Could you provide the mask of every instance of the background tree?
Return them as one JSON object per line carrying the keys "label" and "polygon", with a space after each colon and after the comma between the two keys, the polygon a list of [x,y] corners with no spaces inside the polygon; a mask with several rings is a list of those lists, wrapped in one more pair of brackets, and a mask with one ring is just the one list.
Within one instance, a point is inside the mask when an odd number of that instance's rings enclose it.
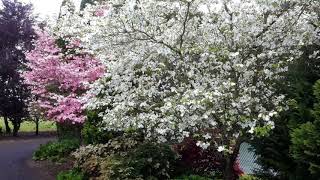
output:
{"label": "background tree", "polygon": [[257,162],[261,165],[262,169],[257,172],[260,176],[264,176],[265,178],[286,179],[299,179],[307,177],[311,179],[307,166],[303,163],[298,162],[294,160],[290,153],[291,141],[291,137],[290,135],[293,129],[298,128],[302,123],[315,121],[312,115],[312,110],[315,99],[312,90],[313,85],[320,77],[319,61],[315,58],[309,58],[310,55],[320,47],[312,45],[312,46],[304,47],[302,57],[289,66],[289,71],[285,74],[287,84],[279,86],[278,89],[281,93],[285,94],[290,103],[287,111],[281,113],[279,117],[275,119],[275,128],[270,132],[269,136],[257,138],[250,143],[255,147],[255,151],[259,156]]}
{"label": "background tree", "polygon": [[32,48],[32,41],[35,37],[34,28],[33,30],[34,19],[32,15],[32,5],[25,5],[15,0],[1,0],[3,8],[0,11],[0,84],[0,116],[4,116],[7,134],[11,131],[7,120],[9,119],[13,125],[13,134],[17,135],[22,119],[27,116],[27,102],[29,95],[28,89],[24,84],[19,72],[24,69],[23,63],[25,62],[25,57],[24,52]]}
{"label": "background tree", "polygon": [[[313,86],[318,79],[320,79],[319,52],[320,48],[319,43],[319,37],[320,7],[319,1],[310,1],[309,6],[304,9],[310,12],[310,19],[307,21],[311,26],[314,32],[310,39],[310,44],[302,47],[301,50],[303,53],[301,57],[293,62],[289,67],[289,71],[285,75],[285,81],[288,83],[280,85],[277,89],[286,96],[289,101],[289,109],[281,114],[278,118],[275,119],[275,129],[270,132],[269,136],[257,138],[252,142],[253,145],[257,154],[259,154],[257,162],[261,165],[262,169],[258,170],[257,174],[268,179],[288,179],[292,180],[301,179],[319,179],[309,170],[310,164],[306,154],[297,156],[297,149],[302,149],[306,146],[306,150],[308,149],[308,145],[303,144],[303,138],[307,144],[310,139],[316,135],[316,133],[311,131],[315,130],[317,125],[314,113],[318,100],[314,93],[314,89]],[[315,140],[314,144],[313,148],[318,146]],[[303,131],[304,135],[301,134]]]}
{"label": "background tree", "polygon": [[320,152],[320,139],[319,141],[320,133],[320,79],[315,84],[313,88],[313,93],[315,97],[315,101],[314,106],[312,111],[312,116],[314,117],[314,121],[309,121],[300,125],[292,131],[291,136],[291,140],[292,144],[290,147],[290,152],[292,156],[298,163],[303,165],[307,167],[307,169],[313,178],[313,179],[320,178],[320,160],[319,156]]}
{"label": "background tree", "polygon": [[29,121],[31,121],[35,123],[36,127],[35,131],[35,135],[39,135],[39,126],[40,120],[44,118],[43,112],[41,111],[44,111],[40,108],[38,103],[37,102],[37,97],[35,96],[31,96],[31,97],[30,101],[28,105],[29,119],[30,117]]}
{"label": "background tree", "polygon": [[38,38],[35,42],[35,48],[31,51],[27,53],[27,64],[28,70],[23,73],[26,84],[28,84],[34,97],[36,97],[36,101],[35,101],[37,108],[42,110],[47,118],[55,121],[61,124],[63,123],[81,125],[85,119],[83,104],[87,101],[85,101],[86,92],[89,88],[90,83],[99,78],[104,71],[104,69],[98,61],[89,54],[82,50],[78,41],[69,41],[62,38],[56,38],[45,32],[38,32]]}

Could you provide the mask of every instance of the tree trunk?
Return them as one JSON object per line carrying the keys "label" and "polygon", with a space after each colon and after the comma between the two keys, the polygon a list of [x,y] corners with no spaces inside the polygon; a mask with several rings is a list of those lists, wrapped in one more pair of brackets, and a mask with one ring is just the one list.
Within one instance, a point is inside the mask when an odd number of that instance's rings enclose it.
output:
{"label": "tree trunk", "polygon": [[237,160],[240,148],[242,141],[240,137],[239,140],[238,138],[234,147],[233,152],[232,154],[228,154],[228,156],[226,156],[226,158],[225,163],[226,161],[223,177],[224,180],[235,180],[239,178],[239,176],[236,171],[235,172],[234,166]]}
{"label": "tree trunk", "polygon": [[16,136],[14,137],[18,136],[18,132],[20,128],[20,121],[16,119],[13,121],[12,120],[13,124],[13,136]]}
{"label": "tree trunk", "polygon": [[234,161],[232,157],[231,155],[231,157],[227,157],[224,171],[223,176],[225,177],[222,179],[227,180],[234,180],[236,179],[236,175],[234,171],[234,168],[233,167],[235,162]]}
{"label": "tree trunk", "polygon": [[9,126],[9,122],[7,117],[4,117],[4,121],[6,130],[6,134],[10,134],[11,132],[11,130]]}
{"label": "tree trunk", "polygon": [[39,119],[37,116],[35,120],[36,125],[36,129],[35,134],[37,137],[39,134]]}

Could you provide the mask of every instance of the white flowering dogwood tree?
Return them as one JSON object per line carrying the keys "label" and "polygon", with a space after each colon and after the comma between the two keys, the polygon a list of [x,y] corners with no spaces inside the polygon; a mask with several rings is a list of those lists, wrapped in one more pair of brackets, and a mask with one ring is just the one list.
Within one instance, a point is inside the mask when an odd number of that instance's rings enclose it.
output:
{"label": "white flowering dogwood tree", "polygon": [[226,160],[225,179],[232,179],[232,166],[237,157],[241,143],[256,135],[265,135],[274,125],[272,119],[285,107],[284,96],[276,92],[275,84],[282,81],[282,75],[287,69],[287,64],[301,54],[299,47],[311,42],[314,35],[314,27],[308,23],[307,9],[311,1],[284,0],[111,0],[106,3],[88,6],[82,11],[74,13],[64,12],[56,29],[56,33],[64,37],[71,34],[78,39],[105,64],[107,71],[102,79],[96,82],[91,92],[93,96],[87,105],[87,109],[100,110],[100,115],[103,119],[102,128],[121,131],[130,128],[142,130],[146,138],[156,142],[179,141],[192,136],[198,140],[197,145],[203,148],[212,148],[224,154]]}

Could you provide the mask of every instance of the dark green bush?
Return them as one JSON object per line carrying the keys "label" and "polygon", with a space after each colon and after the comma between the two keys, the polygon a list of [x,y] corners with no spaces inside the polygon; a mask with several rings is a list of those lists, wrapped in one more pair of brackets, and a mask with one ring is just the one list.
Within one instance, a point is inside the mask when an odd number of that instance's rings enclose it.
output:
{"label": "dark green bush", "polygon": [[314,92],[313,93],[315,97],[315,101],[314,106],[312,111],[311,111],[314,118],[314,122],[307,122],[302,124],[291,132],[291,140],[292,144],[290,148],[290,152],[293,158],[298,162],[307,166],[310,173],[317,180],[320,175],[320,160],[319,156],[320,152],[320,139],[319,141],[320,133],[320,79],[315,84],[313,88]]}
{"label": "dark green bush", "polygon": [[81,139],[81,134],[82,124],[64,123],[57,123],[57,130],[58,138],[59,140],[66,139]]}
{"label": "dark green bush", "polygon": [[309,122],[302,124],[299,128],[293,129],[295,130],[291,133],[292,141],[291,152],[292,156],[296,161],[300,161],[301,163],[305,163],[308,167],[308,169],[312,175],[316,177],[320,177],[320,160],[319,156],[320,140],[319,141],[320,133],[320,121],[313,122],[315,123]]}
{"label": "dark green bush", "polygon": [[60,172],[57,177],[57,180],[86,180],[88,179],[85,174],[86,173],[81,172],[81,170],[77,169],[73,169],[65,172]]}
{"label": "dark green bush", "polygon": [[[261,167],[256,174],[265,179],[273,179],[298,180],[303,179],[314,180],[318,180],[320,176],[313,177],[310,172],[308,163],[304,160],[299,160],[292,156],[293,143],[292,142],[296,133],[292,133],[300,128],[302,124],[315,121],[312,112],[316,99],[312,91],[312,87],[317,80],[320,79],[320,68],[318,59],[311,56],[314,52],[320,49],[319,45],[313,44],[315,45],[308,45],[301,48],[303,53],[301,57],[290,64],[288,70],[285,74],[286,78],[278,82],[278,92],[285,95],[289,101],[289,109],[280,113],[278,118],[273,119],[275,122],[275,128],[271,131],[269,136],[255,138],[253,142],[250,143],[254,148],[257,155],[257,162]],[[302,135],[300,138],[304,138]]]}
{"label": "dark green bush", "polygon": [[185,176],[181,176],[173,179],[174,180],[212,180],[212,178],[204,177],[197,175],[183,175]]}
{"label": "dark green bush", "polygon": [[78,139],[65,139],[55,142],[50,142],[46,144],[40,146],[40,147],[38,150],[34,152],[33,157],[34,160],[44,160],[59,161],[63,160],[63,158],[67,157],[71,152],[77,149],[80,145],[80,143]]}
{"label": "dark green bush", "polygon": [[85,114],[87,114],[87,119],[84,124],[81,133],[83,142],[86,144],[103,144],[107,143],[110,139],[119,135],[119,133],[117,132],[112,132],[104,130],[99,129],[99,125],[101,121],[101,118],[99,117],[97,112],[93,111],[89,111]]}
{"label": "dark green bush", "polygon": [[133,177],[143,177],[143,179],[169,179],[174,174],[176,159],[177,161],[177,157],[169,145],[163,144],[155,144],[148,142],[140,145],[135,149],[129,153],[125,161],[126,161],[127,167],[133,167],[132,173]]}

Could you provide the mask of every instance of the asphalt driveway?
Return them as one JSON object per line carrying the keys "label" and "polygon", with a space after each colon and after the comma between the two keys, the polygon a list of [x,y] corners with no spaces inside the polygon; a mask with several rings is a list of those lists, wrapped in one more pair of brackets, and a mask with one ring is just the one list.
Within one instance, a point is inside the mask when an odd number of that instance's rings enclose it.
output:
{"label": "asphalt driveway", "polygon": [[48,180],[53,178],[48,176],[45,172],[35,167],[30,166],[32,154],[40,145],[40,144],[44,144],[49,141],[54,139],[52,138],[31,138],[29,139],[18,139],[0,140],[0,180]]}

